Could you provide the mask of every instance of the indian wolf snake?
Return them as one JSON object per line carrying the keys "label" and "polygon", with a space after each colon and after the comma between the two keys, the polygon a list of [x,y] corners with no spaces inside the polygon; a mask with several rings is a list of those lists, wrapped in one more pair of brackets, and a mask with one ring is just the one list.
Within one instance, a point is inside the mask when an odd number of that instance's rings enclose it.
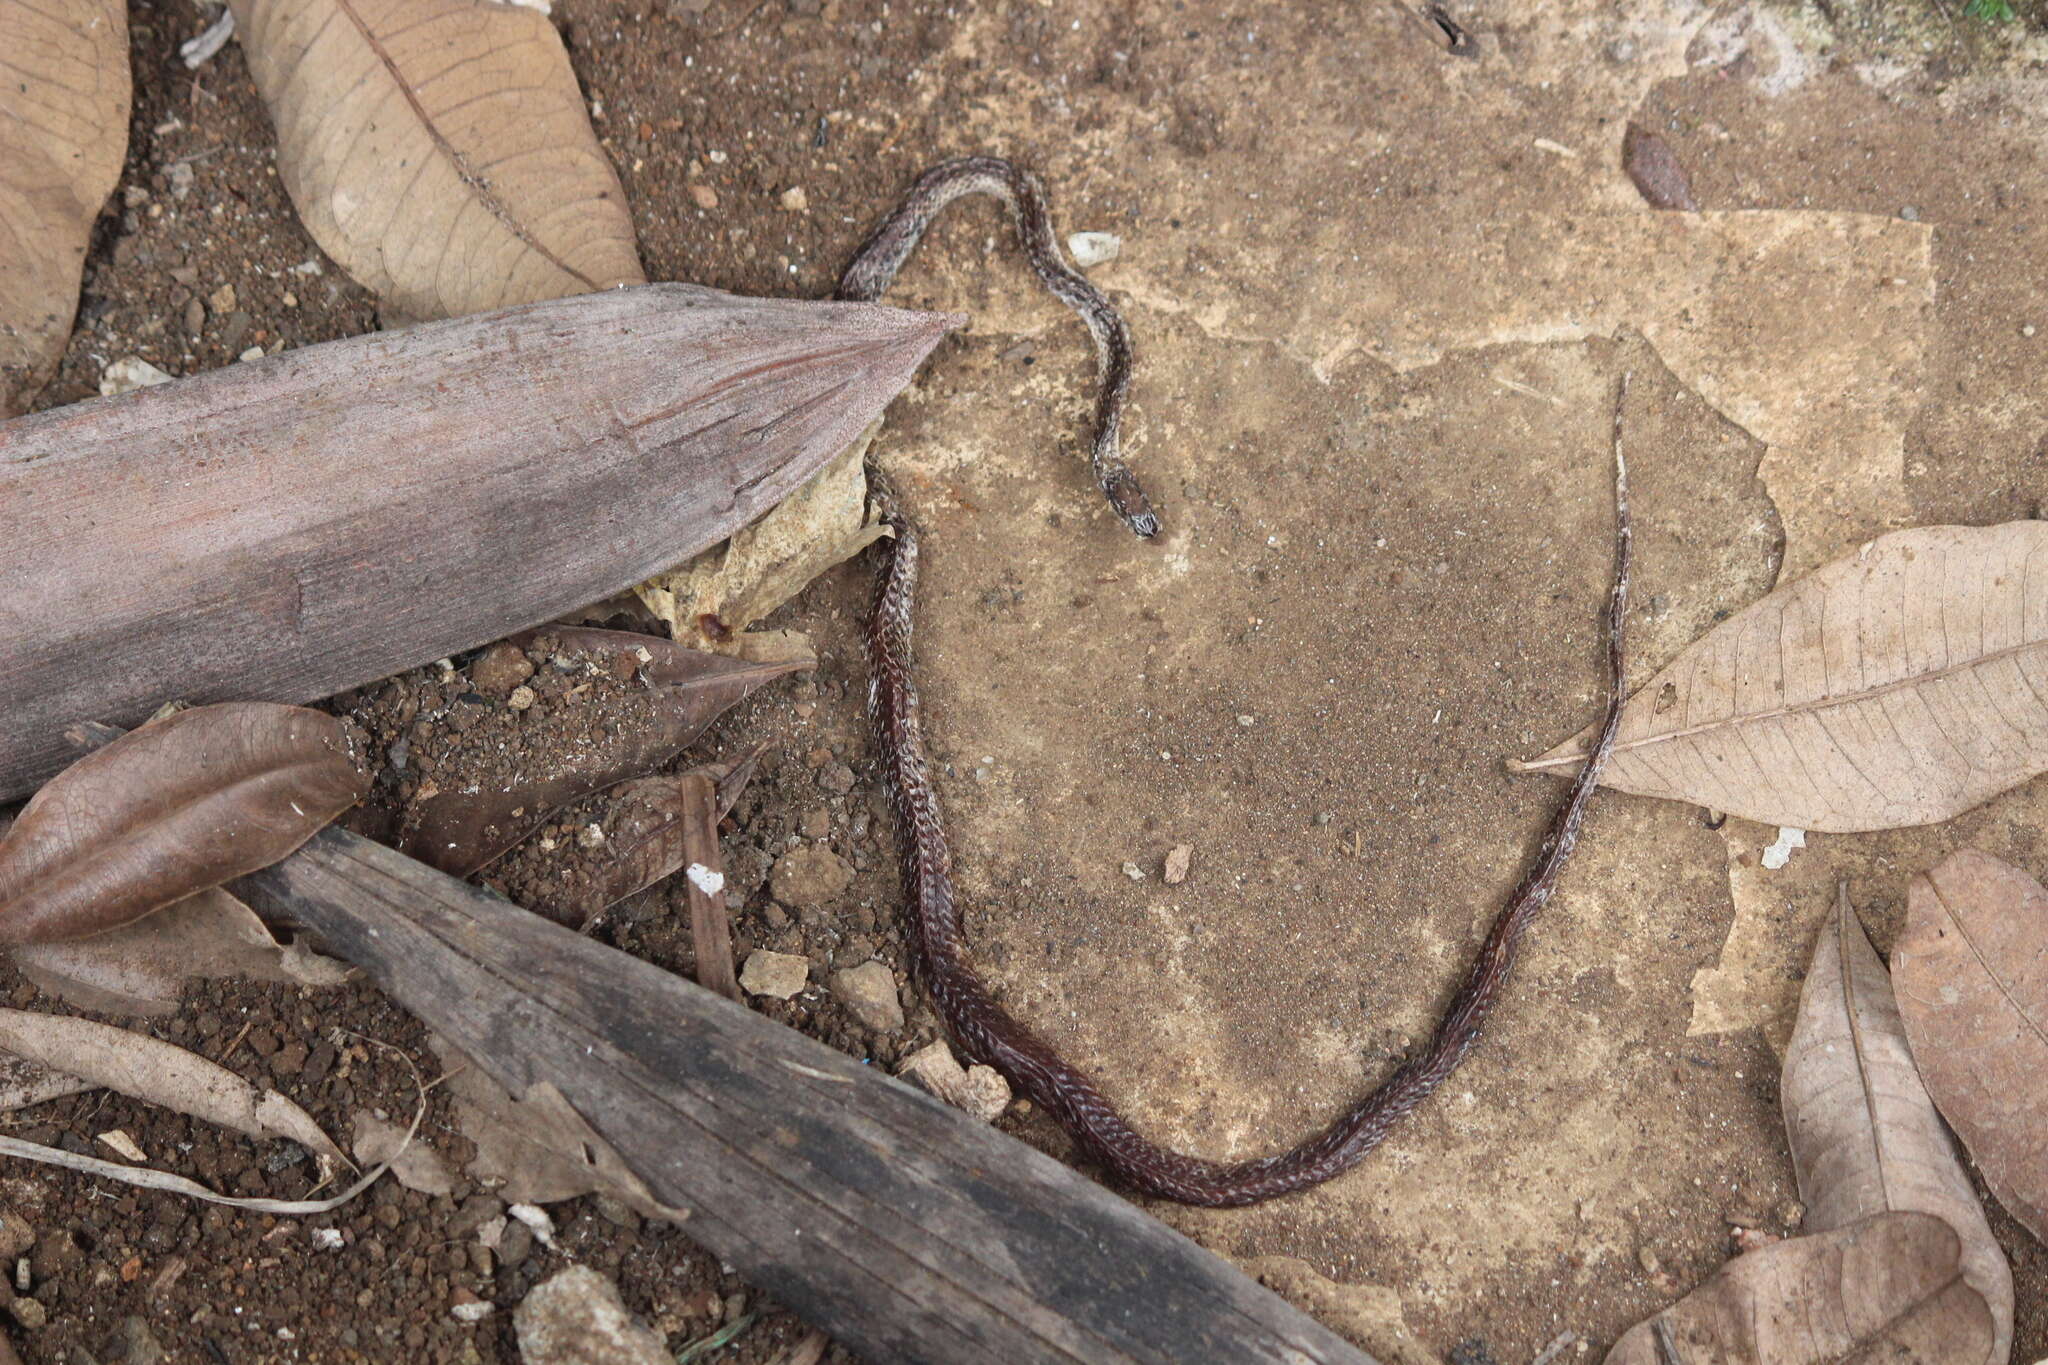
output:
{"label": "indian wolf snake", "polygon": [[[1623,696],[1631,541],[1619,398],[1613,424],[1617,550],[1606,619],[1610,692],[1597,738],[1553,818],[1533,863],[1500,912],[1428,1044],[1320,1132],[1281,1154],[1223,1163],[1163,1148],[1137,1133],[1097,1085],[1002,1007],[967,962],[939,800],[929,776],[911,663],[912,608],[920,557],[919,531],[875,471],[872,497],[894,535],[883,540],[883,567],[864,635],[871,673],[869,705],[887,786],[898,820],[903,882],[914,906],[914,937],[930,994],[953,1036],[970,1058],[991,1065],[1056,1119],[1089,1157],[1137,1192],[1196,1205],[1239,1207],[1316,1185],[1354,1166],[1454,1071],[1471,1049],[1511,970],[1520,937],[1548,900],[1578,838],[1582,819],[1616,735]],[[1050,291],[1080,315],[1094,339],[1100,376],[1091,456],[1096,479],[1118,516],[1141,538],[1154,537],[1161,522],[1120,455],[1121,420],[1130,392],[1132,357],[1128,329],[1110,301],[1067,263],[1052,230],[1042,189],[1033,175],[1000,158],[970,156],[928,170],[855,256],[836,292],[841,300],[878,300],[936,216],[957,198],[983,193],[1009,208],[1030,264]]]}

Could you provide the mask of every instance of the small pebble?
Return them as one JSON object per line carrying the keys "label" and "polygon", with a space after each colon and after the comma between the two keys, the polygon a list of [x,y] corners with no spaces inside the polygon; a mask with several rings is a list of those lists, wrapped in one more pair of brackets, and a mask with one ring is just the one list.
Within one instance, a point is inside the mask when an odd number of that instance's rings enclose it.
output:
{"label": "small pebble", "polygon": [[801,186],[793,186],[783,192],[780,198],[780,205],[785,211],[801,213],[808,210],[807,194]]}
{"label": "small pebble", "polygon": [[208,298],[207,303],[214,314],[223,314],[235,311],[237,304],[237,292],[233,283],[226,283],[217,288]]}
{"label": "small pebble", "polygon": [[781,953],[765,949],[757,949],[748,955],[739,976],[739,984],[750,994],[788,1000],[799,993],[808,982],[809,961],[801,955]]}
{"label": "small pebble", "polygon": [[694,183],[688,186],[688,193],[697,207],[706,211],[716,209],[719,204],[719,198],[715,189],[708,184]]}
{"label": "small pebble", "polygon": [[589,851],[604,846],[606,839],[604,831],[600,824],[593,822],[581,827],[577,832],[576,841],[579,847]]}
{"label": "small pebble", "polygon": [[1181,844],[1171,848],[1165,857],[1163,871],[1163,879],[1167,884],[1176,885],[1185,881],[1189,871],[1193,849],[1191,845]]}
{"label": "small pebble", "polygon": [[1145,874],[1138,864],[1132,861],[1125,861],[1122,865],[1122,872],[1129,878],[1135,881],[1143,881]]}
{"label": "small pebble", "polygon": [[1920,222],[1921,215],[1920,211],[1916,206],[1908,205],[1901,209],[1899,215],[1901,219],[1910,222]]}
{"label": "small pebble", "polygon": [[1238,724],[1242,727],[1253,727],[1256,723],[1256,719],[1253,715],[1247,714],[1239,714],[1236,718]]}
{"label": "small pebble", "polygon": [[827,981],[832,993],[867,1027],[882,1032],[893,1032],[903,1027],[905,1021],[893,972],[880,961],[871,961],[860,966],[835,972]]}
{"label": "small pebble", "polygon": [[536,694],[532,688],[523,684],[514,688],[507,699],[507,706],[514,711],[526,711],[536,702]]}
{"label": "small pebble", "polygon": [[1081,232],[1070,235],[1067,244],[1077,266],[1084,270],[1099,265],[1114,261],[1120,253],[1122,243],[1119,235],[1106,232]]}
{"label": "small pebble", "polygon": [[188,333],[197,336],[202,332],[206,317],[205,307],[196,296],[188,300],[183,309],[183,324]]}

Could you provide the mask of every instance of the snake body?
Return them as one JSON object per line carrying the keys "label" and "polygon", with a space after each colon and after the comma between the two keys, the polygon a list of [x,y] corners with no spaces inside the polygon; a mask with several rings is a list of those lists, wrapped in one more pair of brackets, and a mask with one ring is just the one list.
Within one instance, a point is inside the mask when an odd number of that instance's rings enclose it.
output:
{"label": "snake body", "polygon": [[[1318,1134],[1277,1155],[1224,1163],[1164,1148],[1139,1134],[1093,1081],[1002,1007],[967,961],[939,800],[930,780],[911,661],[913,603],[921,553],[917,529],[875,471],[874,497],[892,531],[864,635],[870,675],[869,708],[889,796],[898,821],[902,879],[911,904],[915,946],[931,998],[959,1046],[971,1059],[994,1066],[1022,1094],[1048,1111],[1088,1157],[1137,1193],[1213,1208],[1251,1204],[1319,1184],[1354,1166],[1453,1072],[1470,1051],[1512,968],[1519,939],[1550,896],[1577,842],[1583,817],[1618,730],[1625,674],[1625,634],[1631,543],[1619,400],[1614,419],[1616,530],[1615,572],[1606,615],[1610,693],[1593,745],[1553,817],[1537,856],[1502,909],[1428,1044]],[[1031,265],[1050,290],[1080,315],[1095,340],[1100,380],[1092,458],[1097,479],[1115,512],[1142,538],[1156,534],[1160,523],[1120,455],[1121,416],[1130,391],[1131,351],[1127,328],[1108,300],[1063,259],[1036,179],[1004,160],[974,156],[928,170],[857,254],[837,290],[842,299],[879,299],[936,215],[951,201],[969,194],[993,195],[1008,205]]]}

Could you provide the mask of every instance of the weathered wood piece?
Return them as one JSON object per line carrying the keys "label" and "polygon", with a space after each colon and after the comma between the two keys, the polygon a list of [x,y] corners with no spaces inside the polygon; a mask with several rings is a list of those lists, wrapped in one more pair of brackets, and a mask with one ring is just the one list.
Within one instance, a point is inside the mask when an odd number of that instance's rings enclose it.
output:
{"label": "weathered wood piece", "polygon": [[698,772],[683,775],[679,780],[683,811],[682,826],[684,869],[695,958],[695,977],[699,984],[732,1001],[745,1003],[736,978],[730,926],[723,887],[723,863],[717,827],[722,817],[716,783],[709,774]]}
{"label": "weathered wood piece", "polygon": [[898,1082],[706,990],[350,834],[330,827],[288,860],[234,884],[258,910],[305,924],[519,1096],[540,1085],[557,1088],[663,1203],[685,1210],[691,1236],[817,1325],[876,1362],[1127,1365],[1222,1361],[1238,1365],[1372,1365],[1367,1357],[1212,1254],[1048,1157]]}
{"label": "weathered wood piece", "polygon": [[621,590],[710,546],[765,512],[863,432],[955,319],[867,305],[747,299],[685,284],[607,291],[305,348],[113,398],[93,400],[0,424],[0,799],[26,792],[75,755],[61,732],[82,720],[134,725],[166,699],[309,701],[502,636]]}

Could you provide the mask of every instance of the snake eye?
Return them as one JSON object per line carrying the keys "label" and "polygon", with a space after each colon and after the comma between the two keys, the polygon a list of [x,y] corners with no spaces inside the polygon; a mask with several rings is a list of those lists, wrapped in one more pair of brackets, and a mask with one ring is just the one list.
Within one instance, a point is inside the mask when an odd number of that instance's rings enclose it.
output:
{"label": "snake eye", "polygon": [[1129,528],[1141,538],[1149,539],[1155,536],[1161,528],[1160,518],[1152,508],[1147,497],[1133,475],[1127,470],[1119,470],[1104,482],[1104,491],[1113,508]]}

